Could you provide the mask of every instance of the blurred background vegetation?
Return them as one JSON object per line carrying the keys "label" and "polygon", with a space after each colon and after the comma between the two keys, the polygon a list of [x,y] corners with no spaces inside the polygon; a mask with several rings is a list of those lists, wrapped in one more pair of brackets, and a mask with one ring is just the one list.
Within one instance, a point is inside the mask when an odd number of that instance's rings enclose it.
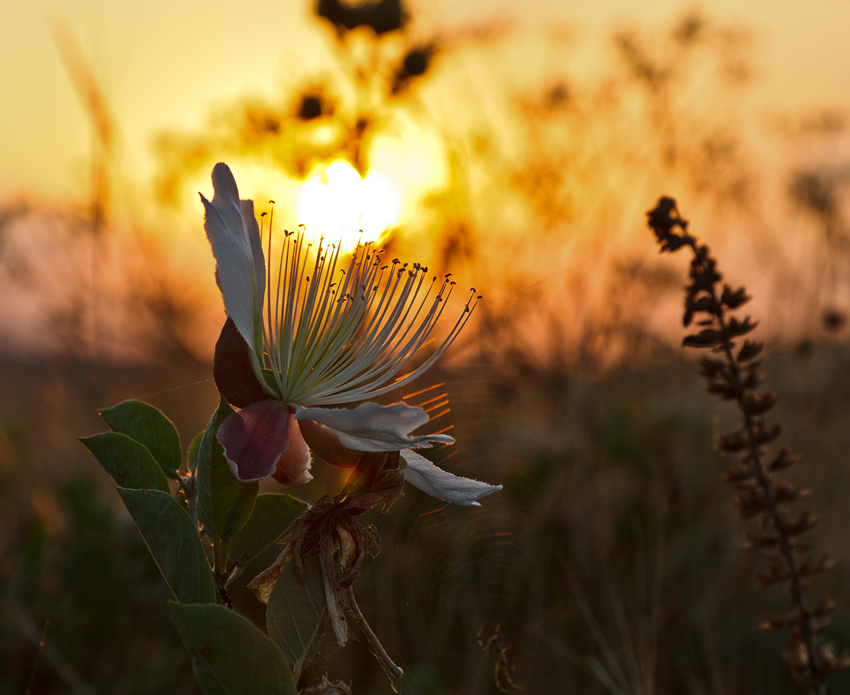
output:
{"label": "blurred background vegetation", "polygon": [[[167,590],[111,487],[76,437],[102,429],[95,410],[127,398],[148,400],[173,418],[187,445],[218,403],[209,364],[222,313],[195,191],[210,193],[209,170],[220,159],[233,167],[244,198],[275,199],[278,223],[291,228],[310,212],[297,204],[301,187],[333,161],[346,160],[362,178],[379,172],[389,183],[398,215],[379,238],[392,255],[423,262],[486,295],[467,331],[421,388],[445,382],[457,444],[443,454],[449,469],[506,487],[477,510],[445,507],[413,490],[385,516],[375,515],[383,546],[358,583],[362,608],[406,676],[396,687],[403,693],[489,693],[510,685],[482,645],[498,634],[513,681],[531,693],[796,693],[778,657],[783,639],[756,631],[764,612],[784,610],[783,595],[753,588],[759,558],[739,552],[745,530],[732,513],[714,441],[733,416],[704,395],[689,356],[678,349],[684,261],[658,256],[643,216],[661,194],[674,195],[733,283],[746,284],[769,354],[765,365],[789,446],[807,456],[799,471],[824,522],[812,536],[839,564],[820,584],[841,606],[829,637],[850,647],[847,526],[850,489],[846,333],[848,298],[848,119],[839,103],[766,107],[758,87],[765,71],[758,29],[693,7],[668,9],[642,21],[621,21],[597,34],[583,34],[567,21],[523,25],[505,11],[481,11],[442,25],[439,12],[393,0],[364,3],[324,0],[303,5],[300,29],[321,46],[321,60],[289,58],[285,74],[261,86],[247,74],[244,88],[210,106],[204,119],[156,131],[148,179],[128,173],[128,135],[113,110],[104,67],[70,9],[46,5],[44,25],[86,115],[91,138],[77,197],[7,193],[0,209],[0,485],[0,693],[196,693],[189,664],[163,607]],[[356,693],[388,693],[391,687],[364,643],[340,651],[328,640],[309,675],[353,680]],[[252,31],[284,52],[289,37],[264,34],[260,7]],[[260,606],[244,591],[238,607],[261,621]],[[227,19],[220,18],[219,50],[230,50]],[[321,471],[306,498],[335,480]],[[850,685],[837,676],[836,693]]]}

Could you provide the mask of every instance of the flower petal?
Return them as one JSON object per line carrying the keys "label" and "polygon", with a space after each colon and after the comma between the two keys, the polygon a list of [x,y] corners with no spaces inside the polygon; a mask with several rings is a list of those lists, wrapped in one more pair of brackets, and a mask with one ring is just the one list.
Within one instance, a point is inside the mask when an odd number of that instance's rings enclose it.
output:
{"label": "flower petal", "polygon": [[422,408],[412,407],[402,402],[387,406],[366,402],[353,409],[307,408],[296,409],[295,418],[299,420],[313,420],[331,429],[343,447],[359,451],[397,451],[403,449],[430,447],[432,442],[452,444],[455,440],[447,435],[435,434],[409,437],[409,432],[428,422],[429,416]]}
{"label": "flower petal", "polygon": [[220,426],[217,437],[224,449],[226,458],[235,478],[243,482],[254,481],[270,477],[275,471],[278,462],[290,444],[289,426],[290,411],[286,405],[276,400],[265,400],[248,406],[228,417]]}
{"label": "flower petal", "polygon": [[269,399],[269,394],[253,369],[250,348],[236,328],[232,318],[228,318],[223,327],[215,347],[214,364],[214,379],[219,392],[232,405],[242,408],[257,402]]}
{"label": "flower petal", "polygon": [[[205,207],[204,227],[216,261],[216,278],[228,314],[233,320],[238,330],[253,351],[255,360],[262,355],[262,309],[265,286],[265,269],[257,222],[253,212],[253,202],[249,200],[240,201],[237,185],[232,173],[225,163],[217,163],[211,175],[215,195],[210,203],[201,193],[201,199]],[[260,364],[257,360],[255,367],[258,373]]]}
{"label": "flower petal", "polygon": [[300,431],[299,424],[290,413],[288,421],[289,441],[289,446],[283,453],[277,463],[273,477],[283,485],[296,484],[305,484],[313,479],[310,472],[311,462],[311,453]]}
{"label": "flower petal", "polygon": [[490,485],[486,483],[454,475],[438,467],[424,457],[410,450],[404,450],[399,453],[407,466],[401,470],[406,480],[424,492],[436,498],[462,505],[480,506],[477,500],[487,495],[502,489],[501,485]]}
{"label": "flower petal", "polygon": [[326,463],[342,468],[352,468],[358,464],[365,452],[349,449],[342,446],[333,430],[313,420],[299,419],[299,424],[301,433],[312,453]]}

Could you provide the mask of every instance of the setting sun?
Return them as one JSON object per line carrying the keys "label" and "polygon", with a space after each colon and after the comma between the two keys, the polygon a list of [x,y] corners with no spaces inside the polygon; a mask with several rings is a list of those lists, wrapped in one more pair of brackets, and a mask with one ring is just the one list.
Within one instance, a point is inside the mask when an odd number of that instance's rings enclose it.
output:
{"label": "setting sun", "polygon": [[301,188],[298,205],[298,221],[305,226],[309,236],[316,238],[323,235],[328,240],[340,239],[343,249],[351,249],[360,241],[378,241],[383,233],[397,223],[399,212],[398,197],[388,181],[379,174],[372,172],[362,179],[356,170],[345,160],[336,160],[321,173],[310,178]]}

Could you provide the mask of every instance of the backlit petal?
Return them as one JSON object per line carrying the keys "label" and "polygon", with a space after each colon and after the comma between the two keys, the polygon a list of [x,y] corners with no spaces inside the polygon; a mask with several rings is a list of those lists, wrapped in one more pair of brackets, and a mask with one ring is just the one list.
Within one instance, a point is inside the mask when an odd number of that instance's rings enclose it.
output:
{"label": "backlit petal", "polygon": [[[253,213],[253,201],[240,201],[236,182],[228,166],[220,162],[214,168],[212,174],[214,196],[211,202],[201,195],[205,210],[204,227],[216,261],[216,277],[228,315],[232,318],[238,330],[253,351],[255,357],[262,354],[262,306],[265,284],[265,270],[259,236],[259,229]],[[259,361],[255,366],[259,371]]]}
{"label": "backlit petal", "polygon": [[429,415],[421,408],[408,406],[404,402],[386,406],[366,402],[353,409],[311,408],[298,408],[294,417],[300,420],[313,420],[331,429],[343,447],[359,451],[397,451],[403,449],[430,447],[432,442],[451,444],[455,440],[447,435],[435,434],[409,437],[410,432],[429,421]]}
{"label": "backlit petal", "polygon": [[399,453],[406,464],[402,471],[406,480],[424,492],[436,498],[461,505],[481,506],[477,500],[487,495],[502,489],[501,485],[490,485],[486,483],[454,475],[438,467],[424,457],[410,450],[404,450]]}
{"label": "backlit petal", "polygon": [[270,477],[274,473],[279,460],[290,445],[289,426],[290,411],[286,405],[276,400],[265,400],[248,406],[227,418],[220,427],[217,436],[224,449],[226,458],[235,478],[243,482],[254,481]]}

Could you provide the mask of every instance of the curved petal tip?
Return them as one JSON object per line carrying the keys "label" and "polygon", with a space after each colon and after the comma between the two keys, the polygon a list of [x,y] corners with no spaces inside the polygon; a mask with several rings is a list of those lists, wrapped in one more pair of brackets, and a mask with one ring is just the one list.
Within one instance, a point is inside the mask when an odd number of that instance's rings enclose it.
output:
{"label": "curved petal tip", "polygon": [[410,450],[402,450],[400,454],[406,465],[402,470],[405,479],[416,487],[433,497],[457,504],[468,506],[480,506],[478,500],[492,493],[502,489],[502,485],[492,485],[471,479],[456,476],[440,468],[424,457]]}

